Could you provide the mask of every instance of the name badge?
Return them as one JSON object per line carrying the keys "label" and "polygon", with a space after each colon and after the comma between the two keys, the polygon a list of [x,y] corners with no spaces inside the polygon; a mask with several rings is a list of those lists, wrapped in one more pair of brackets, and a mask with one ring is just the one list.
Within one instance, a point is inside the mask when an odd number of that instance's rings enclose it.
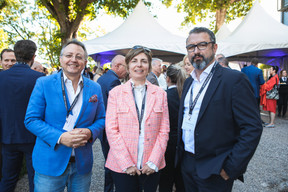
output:
{"label": "name badge", "polygon": [[195,123],[197,123],[193,121],[192,118],[189,117],[189,115],[184,115],[182,126],[182,129],[185,130],[190,130],[190,131],[195,129]]}
{"label": "name badge", "polygon": [[66,119],[65,125],[64,125],[63,129],[67,131],[72,131],[76,122],[76,118],[74,117],[72,116],[74,115],[69,114],[69,115]]}

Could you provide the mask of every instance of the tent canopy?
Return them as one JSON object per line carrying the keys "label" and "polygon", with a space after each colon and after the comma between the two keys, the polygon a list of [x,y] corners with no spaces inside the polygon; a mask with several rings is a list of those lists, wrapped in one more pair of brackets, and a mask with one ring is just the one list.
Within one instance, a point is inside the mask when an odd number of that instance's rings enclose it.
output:
{"label": "tent canopy", "polygon": [[186,53],[185,43],[186,39],[180,36],[174,35],[165,29],[160,25],[158,23],[149,12],[144,3],[140,0],[133,12],[126,20],[123,24],[113,31],[101,37],[86,41],[84,43],[87,49],[89,55],[96,61],[102,63],[109,61],[117,54],[125,55],[133,46],[137,45],[141,45],[146,47],[152,50],[153,57],[157,57],[162,59],[168,62],[178,62],[183,59],[183,57]]}
{"label": "tent canopy", "polygon": [[218,43],[218,49],[217,53],[223,53],[231,61],[250,61],[253,57],[257,57],[261,62],[272,65],[276,65],[280,66],[287,62],[288,54],[288,26],[284,25],[273,18],[261,7],[258,1],[256,1],[249,13],[247,15],[238,27],[233,31],[231,35]]}

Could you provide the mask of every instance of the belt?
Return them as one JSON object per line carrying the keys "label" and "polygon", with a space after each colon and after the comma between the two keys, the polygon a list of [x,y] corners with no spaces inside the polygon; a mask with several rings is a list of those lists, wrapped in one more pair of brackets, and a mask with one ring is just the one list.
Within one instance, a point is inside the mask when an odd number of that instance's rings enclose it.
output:
{"label": "belt", "polygon": [[195,154],[187,151],[185,151],[186,154],[192,157],[195,157]]}
{"label": "belt", "polygon": [[71,156],[69,160],[70,163],[74,163],[75,161],[75,156]]}

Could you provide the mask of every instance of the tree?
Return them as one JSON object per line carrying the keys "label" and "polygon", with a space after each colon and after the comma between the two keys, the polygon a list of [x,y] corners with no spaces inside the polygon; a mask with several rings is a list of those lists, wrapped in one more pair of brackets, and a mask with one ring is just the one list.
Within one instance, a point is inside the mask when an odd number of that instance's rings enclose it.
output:
{"label": "tree", "polygon": [[[224,23],[224,22],[228,22],[235,19],[235,18],[245,16],[248,12],[252,6],[254,0],[216,0],[218,1],[212,0],[185,0],[177,4],[177,9],[179,13],[183,11],[188,14],[184,19],[182,25],[190,23],[196,24],[196,20],[200,22],[204,21],[208,18],[212,19],[215,18],[210,24],[210,27],[214,29],[216,33]],[[167,6],[171,6],[173,0],[161,0]]]}
{"label": "tree", "polygon": [[131,9],[134,8],[139,0],[103,0],[99,1],[93,0],[37,0],[38,5],[46,7],[52,16],[58,23],[60,27],[61,38],[62,40],[62,44],[66,42],[69,39],[73,38],[77,38],[77,32],[81,23],[85,16],[89,17],[91,20],[95,18],[101,9],[105,10],[107,13],[112,14],[118,15],[122,17],[127,17]]}

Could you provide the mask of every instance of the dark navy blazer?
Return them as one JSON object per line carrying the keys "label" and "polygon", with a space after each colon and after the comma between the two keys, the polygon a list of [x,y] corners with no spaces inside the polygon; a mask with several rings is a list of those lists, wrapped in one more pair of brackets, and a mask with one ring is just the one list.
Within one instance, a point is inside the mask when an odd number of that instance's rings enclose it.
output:
{"label": "dark navy blazer", "polygon": [[11,68],[0,73],[0,88],[1,92],[0,97],[0,120],[2,129],[1,130],[1,136],[2,143],[8,144],[31,143],[35,143],[35,136],[25,128],[24,121],[27,106],[28,106],[29,99],[37,79],[45,74],[33,70],[26,64],[21,64],[17,63],[11,67]]}
{"label": "dark navy blazer", "polygon": [[[196,170],[199,177],[205,179],[214,174],[220,174],[222,167],[232,179],[237,179],[245,172],[249,161],[252,157],[255,151],[260,139],[262,131],[262,126],[259,112],[251,85],[247,77],[242,73],[235,70],[228,69],[217,65],[215,72],[209,84],[202,102],[198,118],[196,123],[195,134],[195,148]],[[184,83],[183,92],[180,103],[178,129],[178,139],[176,163],[180,162],[183,154],[184,148],[182,137],[182,126],[184,106],[184,100],[188,90],[194,80],[190,76]]]}

